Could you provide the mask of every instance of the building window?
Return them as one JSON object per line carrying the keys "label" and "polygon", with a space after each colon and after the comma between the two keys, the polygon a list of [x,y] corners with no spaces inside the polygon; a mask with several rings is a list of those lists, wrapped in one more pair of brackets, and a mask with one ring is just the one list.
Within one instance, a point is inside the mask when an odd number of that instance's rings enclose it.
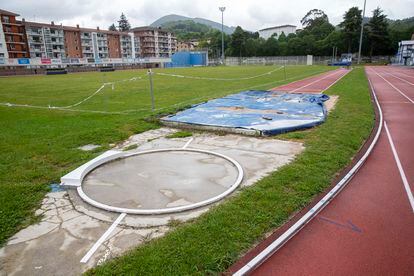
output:
{"label": "building window", "polygon": [[3,16],[3,22],[8,23],[10,23],[10,20],[9,16]]}

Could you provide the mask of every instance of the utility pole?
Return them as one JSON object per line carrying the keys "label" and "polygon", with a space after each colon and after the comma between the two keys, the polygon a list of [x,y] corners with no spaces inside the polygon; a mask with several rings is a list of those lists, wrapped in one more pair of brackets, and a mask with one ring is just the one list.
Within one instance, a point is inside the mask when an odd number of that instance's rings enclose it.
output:
{"label": "utility pole", "polygon": [[222,46],[221,57],[222,63],[224,66],[224,56],[225,58],[224,53],[224,12],[226,8],[224,7],[219,7],[220,12],[221,10],[222,16]]}
{"label": "utility pole", "polygon": [[357,64],[360,64],[361,58],[362,41],[363,35],[364,20],[365,14],[366,4],[366,0],[364,0],[364,4],[362,20],[361,25],[360,37],[359,46],[358,56],[358,60]]}

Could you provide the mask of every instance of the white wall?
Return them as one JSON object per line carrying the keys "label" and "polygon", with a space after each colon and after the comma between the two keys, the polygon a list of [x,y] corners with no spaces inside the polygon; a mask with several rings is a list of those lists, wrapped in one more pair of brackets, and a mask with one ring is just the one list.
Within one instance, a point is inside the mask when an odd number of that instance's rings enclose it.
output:
{"label": "white wall", "polygon": [[0,22],[0,52],[4,58],[8,58],[7,43],[6,45],[5,36],[3,30],[2,24]]}
{"label": "white wall", "polygon": [[280,27],[259,31],[259,36],[265,39],[271,38],[270,37],[274,34],[276,34],[278,38],[282,33],[283,32],[286,36],[291,33],[295,33],[296,31],[296,27],[292,26],[288,26],[284,27]]}

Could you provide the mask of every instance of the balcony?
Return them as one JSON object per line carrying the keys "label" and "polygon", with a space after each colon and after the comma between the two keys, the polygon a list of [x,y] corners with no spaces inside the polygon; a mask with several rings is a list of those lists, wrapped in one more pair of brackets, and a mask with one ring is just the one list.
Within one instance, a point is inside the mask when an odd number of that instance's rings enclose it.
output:
{"label": "balcony", "polygon": [[42,35],[42,31],[40,30],[34,31],[36,30],[34,30],[29,29],[25,32],[29,35],[41,36]]}
{"label": "balcony", "polygon": [[43,45],[44,44],[43,41],[37,40],[30,40],[29,38],[29,42],[28,40],[29,44],[42,44]]}
{"label": "balcony", "polygon": [[20,41],[6,41],[7,44],[17,44],[24,45],[27,43]]}
{"label": "balcony", "polygon": [[93,53],[93,50],[91,49],[86,49],[82,48],[82,53]]}
{"label": "balcony", "polygon": [[30,47],[30,52],[44,52],[45,50],[45,48],[43,47],[38,47],[34,48]]}

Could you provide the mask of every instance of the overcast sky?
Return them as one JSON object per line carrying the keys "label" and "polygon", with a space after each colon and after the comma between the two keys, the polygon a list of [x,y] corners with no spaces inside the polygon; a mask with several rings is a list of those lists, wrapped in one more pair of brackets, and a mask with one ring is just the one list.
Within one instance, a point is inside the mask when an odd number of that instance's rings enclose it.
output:
{"label": "overcast sky", "polygon": [[[315,8],[324,10],[327,14],[331,23],[336,24],[340,22],[345,11],[353,6],[359,6],[362,10],[363,0],[354,1],[350,0],[297,0],[291,1],[269,0],[135,0],[11,0],[2,2],[0,8],[18,13],[27,20],[48,23],[52,21],[66,25],[79,25],[85,27],[94,27],[99,26],[106,29],[113,22],[117,21],[121,12],[125,13],[133,27],[138,26],[148,25],[160,17],[169,14],[177,14],[192,17],[200,17],[220,22],[221,18],[218,6],[226,6],[224,23],[232,27],[239,25],[248,30],[255,31],[261,28],[284,24],[292,24],[300,26],[300,20],[308,10]],[[367,16],[370,16],[372,10],[378,6],[382,8],[390,19],[399,19],[414,16],[414,0],[367,0]]]}

